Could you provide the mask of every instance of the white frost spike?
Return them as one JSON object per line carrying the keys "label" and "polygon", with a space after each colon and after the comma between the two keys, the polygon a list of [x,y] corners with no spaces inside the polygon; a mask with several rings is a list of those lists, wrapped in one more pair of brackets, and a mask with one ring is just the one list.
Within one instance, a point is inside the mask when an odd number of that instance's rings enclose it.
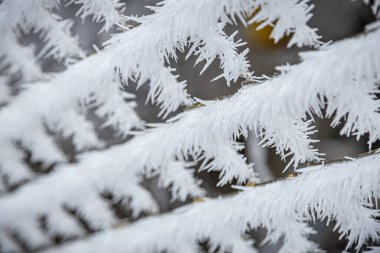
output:
{"label": "white frost spike", "polygon": [[34,249],[40,247],[41,247],[50,243],[50,239],[48,235],[47,235],[43,232],[37,219],[35,220],[22,220],[15,222],[11,228],[9,230],[16,233],[20,236],[21,240],[25,242],[28,248]]}
{"label": "white frost spike", "polygon": [[159,181],[160,186],[166,188],[170,188],[172,196],[172,200],[176,200],[185,201],[189,196],[194,197],[200,197],[204,195],[204,190],[199,186],[201,181],[194,179],[193,170],[189,168],[192,164],[185,164],[184,162],[176,161],[169,163],[163,167],[160,174]]}
{"label": "white frost spike", "polygon": [[196,64],[203,61],[207,61],[206,62],[201,72],[201,75],[218,56],[220,59],[220,66],[224,73],[219,77],[224,77],[228,85],[232,82],[236,82],[239,77],[244,75],[244,73],[249,73],[250,64],[245,58],[248,53],[248,49],[245,49],[242,53],[238,53],[238,48],[246,44],[244,43],[234,42],[234,38],[237,33],[237,31],[229,37],[221,30],[217,30],[215,31],[211,30],[206,35],[205,33],[198,43],[194,43],[190,49],[188,56],[192,53],[198,57]]}
{"label": "white frost spike", "polygon": [[72,136],[74,145],[78,151],[82,151],[93,147],[99,148],[103,146],[102,140],[101,142],[95,132],[94,126],[89,122],[85,119],[84,115],[82,115],[73,108],[69,108],[58,115],[49,115],[49,119],[45,121],[50,122],[50,128],[55,132],[61,132],[64,138],[68,138]]}
{"label": "white frost spike", "polygon": [[160,69],[157,65],[153,64],[152,65],[140,66],[136,73],[139,77],[138,84],[140,85],[149,79],[150,90],[147,99],[147,101],[151,100],[152,103],[156,102],[159,106],[161,110],[159,116],[167,117],[170,112],[174,112],[176,110],[182,105],[189,105],[193,103],[190,97],[186,90],[186,81],[177,81],[178,76],[174,76],[172,72],[176,70],[165,67],[161,67]]}
{"label": "white frost spike", "polygon": [[253,171],[252,165],[247,164],[246,158],[242,155],[237,153],[236,149],[228,145],[224,145],[221,143],[216,143],[211,147],[203,147],[204,153],[197,160],[204,160],[199,170],[204,170],[209,172],[214,171],[220,171],[219,180],[217,186],[222,186],[232,182],[233,179],[237,179],[237,184],[242,184],[248,180],[255,181],[257,180]]}
{"label": "white frost spike", "polygon": [[124,137],[128,136],[130,134],[130,130],[134,128],[141,129],[143,128],[143,122],[138,116],[134,110],[134,108],[136,105],[133,101],[129,101],[135,96],[131,94],[120,90],[118,85],[114,83],[110,84],[112,85],[105,86],[101,89],[97,89],[94,93],[94,100],[93,105],[97,107],[95,113],[105,121],[102,125],[102,127],[112,127],[119,133]]}
{"label": "white frost spike", "polygon": [[33,177],[33,174],[31,170],[23,161],[24,155],[19,149],[14,146],[14,143],[10,142],[0,142],[1,147],[0,158],[0,175],[7,177],[7,185],[14,185],[19,183],[25,180],[27,180]]}
{"label": "white frost spike", "polygon": [[148,191],[138,184],[138,182],[134,183],[130,183],[130,181],[127,185],[124,181],[119,181],[110,186],[106,186],[114,195],[115,201],[119,200],[121,199],[123,204],[125,208],[132,210],[132,218],[137,218],[140,214],[144,213],[153,214],[158,213],[159,209],[158,205],[149,191]]}
{"label": "white frost spike", "polygon": [[[139,176],[133,175],[120,164],[113,164],[114,174],[105,175],[100,168],[102,168],[103,164],[87,160],[85,156],[83,163],[85,169],[87,166],[89,170],[96,172],[95,173],[93,181],[97,188],[96,190],[100,192],[108,192],[112,194],[112,201],[116,202],[121,200],[124,207],[132,211],[132,217],[137,218],[142,213],[158,213],[159,208],[151,193],[140,185],[141,179]],[[119,175],[117,180],[115,180],[115,174]],[[125,178],[128,178],[128,183],[125,183]],[[87,175],[83,174],[84,178]],[[78,201],[80,201],[79,197]]]}
{"label": "white frost spike", "polygon": [[120,0],[105,0],[107,1],[101,0],[66,0],[68,4],[72,4],[72,3],[81,5],[79,9],[75,15],[79,15],[83,19],[93,14],[93,21],[98,22],[96,23],[104,22],[103,30],[107,32],[114,24],[123,24],[125,18],[123,17],[121,13],[125,4],[120,2]]}
{"label": "white frost spike", "polygon": [[[83,235],[83,229],[79,223],[74,217],[70,215],[60,208],[59,208],[50,213],[49,214],[46,219],[47,228],[47,232],[51,235],[59,235],[65,237],[63,238],[68,238],[76,236],[80,236]],[[92,211],[97,213],[97,210]]]}
{"label": "white frost spike", "polygon": [[99,193],[89,190],[85,191],[86,195],[81,197],[77,197],[76,200],[70,201],[66,204],[77,210],[77,214],[86,221],[89,225],[91,229],[97,230],[101,230],[110,227],[116,223],[116,219],[113,213],[110,209],[105,200],[101,199],[98,194]]}
{"label": "white frost spike", "polygon": [[66,160],[65,156],[55,144],[52,138],[43,130],[43,126],[39,125],[34,128],[33,135],[28,134],[23,136],[19,139],[21,143],[21,145],[31,152],[31,160],[35,161],[43,162],[42,163],[47,166],[51,165],[55,163],[65,162]]}
{"label": "white frost spike", "polygon": [[312,16],[310,12],[314,6],[312,5],[308,6],[308,0],[291,0],[286,1],[278,0],[267,1],[255,1],[259,8],[257,13],[253,16],[249,22],[251,24],[255,22],[261,23],[257,29],[260,29],[269,25],[273,26],[273,30],[270,36],[276,43],[282,38],[290,33],[293,33],[291,38],[288,43],[288,47],[293,45],[302,46],[317,46],[321,44],[319,40],[321,37],[316,33],[317,29],[310,28],[307,23]]}
{"label": "white frost spike", "polygon": [[0,12],[5,20],[0,23],[5,24],[13,29],[20,29],[24,32],[30,32],[33,30],[36,32],[40,32],[45,42],[44,48],[40,51],[40,55],[53,56],[58,59],[62,59],[68,57],[80,55],[84,55],[77,42],[70,34],[70,21],[66,20],[62,20],[55,14],[51,13],[51,9],[55,7],[55,5],[37,3],[32,0],[4,0],[0,6]]}
{"label": "white frost spike", "polygon": [[[294,179],[282,181],[260,187],[248,188],[235,196],[222,199],[211,200],[181,208],[170,214],[147,218],[128,226],[97,235],[90,239],[73,243],[66,246],[45,251],[45,253],[67,253],[71,252],[94,253],[112,251],[116,253],[127,252],[149,252],[153,250],[174,250],[183,243],[187,246],[192,240],[194,245],[197,240],[209,238],[214,247],[219,245],[224,249],[240,247],[241,241],[234,239],[249,229],[264,227],[268,229],[267,240],[273,244],[284,236],[284,245],[279,252],[286,253],[297,253],[308,252],[316,250],[316,246],[313,242],[307,241],[307,236],[314,231],[306,226],[306,222],[314,219],[314,213],[323,215],[316,217],[321,220],[325,217],[336,220],[342,234],[346,234],[350,244],[358,239],[358,248],[362,246],[363,241],[359,238],[379,240],[379,226],[375,231],[371,230],[376,222],[376,212],[364,207],[380,194],[379,171],[380,154],[338,164],[314,167]],[[359,218],[358,222],[352,223],[350,227],[340,225],[347,221],[352,221],[353,217]],[[362,203],[362,209],[354,208]],[[361,235],[354,232],[361,231]]]}
{"label": "white frost spike", "polygon": [[[21,76],[24,81],[31,81],[39,79],[43,77],[42,71],[37,60],[34,56],[34,50],[32,46],[21,46],[18,41],[14,33],[9,26],[0,26],[0,31],[2,35],[1,41],[0,54],[2,58],[0,61],[0,68],[4,69],[5,73],[12,75],[17,75]],[[0,13],[0,23],[3,24],[1,20],[5,20],[4,13]]]}
{"label": "white frost spike", "polygon": [[[36,100],[36,98],[32,92],[29,98],[22,95],[15,97],[9,105],[1,110],[0,111],[0,122],[3,122],[0,126],[0,142],[5,143],[11,143],[15,141],[20,142],[21,146],[25,148],[31,152],[31,159],[34,161],[39,161],[48,166],[54,163],[65,162],[65,157],[55,144],[51,137],[46,132],[43,123],[38,115],[35,114],[39,112],[39,100]],[[12,158],[20,157],[20,155],[7,154],[8,157],[14,157]],[[17,162],[14,158],[11,162]],[[44,108],[48,110],[53,108]],[[22,163],[21,159],[18,163]]]}

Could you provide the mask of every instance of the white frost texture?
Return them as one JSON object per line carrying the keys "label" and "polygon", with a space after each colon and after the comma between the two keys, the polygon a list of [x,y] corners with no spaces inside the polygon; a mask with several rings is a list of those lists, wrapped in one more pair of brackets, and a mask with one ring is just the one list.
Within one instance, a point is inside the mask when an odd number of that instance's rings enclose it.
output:
{"label": "white frost texture", "polygon": [[[124,15],[128,2],[112,0],[2,0],[0,6],[0,177],[0,204],[0,252],[17,253],[26,251],[51,253],[200,252],[199,242],[207,242],[210,252],[258,252],[247,235],[255,229],[266,228],[265,243],[281,243],[280,253],[316,252],[320,247],[309,238],[315,231],[309,225],[317,221],[334,224],[337,232],[347,240],[347,249],[361,250],[368,245],[367,252],[378,252],[379,248],[372,244],[380,242],[379,211],[377,201],[380,196],[380,154],[376,150],[354,158],[324,163],[323,154],[315,146],[315,117],[331,119],[331,128],[339,125],[341,135],[367,138],[369,151],[380,138],[380,102],[378,98],[380,81],[380,26],[377,20],[362,34],[331,43],[323,43],[315,28],[308,26],[314,6],[307,0],[165,0],[150,8],[151,14],[139,17]],[[245,44],[231,28],[239,24],[246,26],[258,22],[258,29],[272,26],[270,38],[277,42],[285,36],[289,38],[287,46],[308,47],[313,49],[299,54],[301,61],[297,64],[277,67],[278,73],[272,77],[256,77],[248,59],[249,51]],[[206,101],[192,97],[187,90],[187,83],[171,65],[182,53],[204,66],[199,75],[216,61],[221,74],[215,77],[230,86],[243,80],[244,85],[232,96]],[[245,146],[237,140],[250,134],[254,133],[260,141],[260,146],[273,148],[277,154],[297,176],[267,183],[261,183],[252,163],[240,152]],[[76,16],[101,24],[100,32],[113,34],[95,54],[87,55],[72,32],[72,20],[60,17],[56,9],[72,4],[77,6]],[[146,101],[155,104],[164,123],[146,123],[136,112],[135,95],[124,90],[131,83],[148,87]],[[168,189],[172,199],[185,205],[163,215],[153,194],[143,186],[144,180],[155,178],[159,187]],[[198,172],[206,173],[215,172],[219,175],[217,186],[235,185],[237,194],[214,199],[209,198]],[[111,127],[124,142],[111,146],[105,145],[94,124],[88,117],[89,112],[104,121],[101,127]],[[76,160],[71,162],[56,142],[57,135],[71,141],[76,153]],[[52,58],[66,66],[62,72],[46,73],[41,66],[42,60]],[[111,207],[117,201],[128,207],[131,217],[127,222],[118,218]],[[33,171],[27,161],[25,151],[29,154],[30,161],[53,167],[52,171],[41,174]],[[36,34],[43,46],[20,44],[22,34]],[[374,16],[379,18],[380,1],[375,0],[371,6]],[[53,244],[57,235],[64,240],[60,246]],[[104,197],[105,193],[112,195],[111,200]],[[319,165],[304,166],[312,161]]]}

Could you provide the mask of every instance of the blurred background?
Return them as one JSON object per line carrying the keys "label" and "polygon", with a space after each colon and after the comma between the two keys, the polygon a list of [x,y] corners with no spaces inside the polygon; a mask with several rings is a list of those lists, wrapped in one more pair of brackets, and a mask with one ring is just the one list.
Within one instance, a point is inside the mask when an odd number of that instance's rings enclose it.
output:
{"label": "blurred background", "polygon": [[[318,28],[324,42],[335,41],[363,32],[364,26],[374,20],[369,7],[361,1],[339,0],[311,1],[315,6],[309,25]],[[270,26],[256,32],[257,23],[249,27],[237,26],[229,26],[227,30],[228,35],[239,29],[238,37],[247,42],[250,52],[248,56],[252,66],[251,70],[258,76],[262,75],[273,76],[276,66],[287,64],[295,64],[299,61],[298,52],[312,49],[306,48],[286,48],[288,38],[284,38],[276,45],[269,37],[271,30]],[[204,100],[213,99],[235,93],[240,87],[241,80],[229,87],[223,79],[214,82],[210,81],[220,74],[219,62],[215,61],[203,74],[199,75],[202,68],[202,63],[194,67],[195,57],[185,60],[185,54],[179,54],[178,61],[169,64],[176,69],[180,80],[187,80],[189,93],[194,97]],[[333,130],[330,126],[330,120],[316,118],[318,131],[315,138],[320,140],[317,146],[321,152],[326,154],[327,161],[366,152],[368,149],[365,138],[360,140],[339,136],[339,127]],[[257,144],[261,141],[251,134],[248,139],[238,140],[246,144],[246,148],[242,152],[246,154],[250,162],[255,163],[255,168],[263,182],[287,175],[290,171],[283,173],[286,163],[275,154],[274,150],[262,148]],[[58,11],[62,17],[74,19],[73,33],[78,35],[81,46],[90,54],[95,52],[93,45],[101,48],[103,43],[109,38],[109,34],[99,32],[103,24],[95,24],[89,19],[82,20],[75,16],[79,6],[70,5],[61,7]],[[141,118],[147,122],[160,122],[166,120],[156,117],[159,111],[157,107],[149,103],[145,103],[148,90],[148,85],[140,87],[136,92],[136,86],[131,82],[127,88],[127,90],[137,95],[137,111]],[[333,224],[328,227],[321,223],[311,225],[320,232],[314,239],[328,252],[341,252],[346,244],[344,240],[338,240],[338,234],[332,231]],[[164,189],[158,189],[156,179],[148,179],[144,184],[152,193],[159,203],[162,212],[166,212],[186,203],[170,202],[170,194]],[[219,174],[201,172],[196,175],[203,179],[203,185],[211,198],[234,192],[230,185],[220,188],[215,187]],[[100,129],[102,121],[90,112],[88,116],[97,127],[100,137],[107,142],[107,146],[127,141],[119,138],[110,128]],[[149,0],[127,0],[126,14],[139,16],[149,14],[150,10],[143,7],[147,5],[153,5],[159,1]],[[279,245],[259,245],[266,231],[254,231],[247,236],[254,236],[259,252],[276,252]],[[66,67],[52,59],[47,59],[42,62],[44,72],[56,72],[63,71]],[[57,141],[74,163],[76,155],[71,141],[57,137]],[[35,43],[37,47],[41,46],[36,35],[25,35],[22,43],[26,44]],[[41,165],[30,162],[30,166],[37,172],[47,173],[55,168],[41,169]],[[128,211],[115,204],[115,209],[119,217],[129,217]],[[18,93],[17,79],[12,79],[14,93]],[[109,33],[118,32],[116,29]]]}

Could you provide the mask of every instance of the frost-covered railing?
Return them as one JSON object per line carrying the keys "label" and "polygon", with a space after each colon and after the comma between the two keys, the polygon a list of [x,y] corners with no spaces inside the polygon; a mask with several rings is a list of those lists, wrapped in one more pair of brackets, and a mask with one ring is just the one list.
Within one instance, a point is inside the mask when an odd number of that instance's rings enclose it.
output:
{"label": "frost-covered railing", "polygon": [[[114,36],[100,52],[68,67],[65,71],[47,80],[32,84],[0,111],[1,172],[16,183],[33,176],[22,161],[23,155],[14,144],[15,139],[32,152],[33,159],[48,163],[62,162],[54,172],[38,178],[15,191],[0,197],[0,243],[3,250],[19,251],[9,236],[16,233],[32,250],[51,244],[50,237],[57,235],[65,237],[82,236],[85,232],[76,219],[65,211],[70,208],[94,230],[111,228],[119,221],[100,195],[105,192],[111,192],[115,201],[120,200],[132,210],[132,216],[157,212],[157,205],[149,192],[140,185],[144,177],[158,176],[160,186],[169,187],[174,201],[205,195],[204,191],[193,175],[194,162],[201,162],[200,170],[220,171],[220,186],[235,180],[239,183],[258,181],[252,168],[238,152],[242,145],[235,142],[238,136],[246,136],[250,129],[263,139],[261,145],[274,147],[279,155],[294,167],[303,162],[321,160],[320,154],[313,146],[311,135],[315,130],[308,116],[314,115],[332,117],[334,126],[345,120],[342,134],[360,136],[369,133],[369,145],[379,139],[379,106],[376,97],[380,73],[379,30],[323,47],[318,51],[302,54],[302,64],[280,68],[281,74],[271,79],[263,80],[253,78],[246,58],[247,50],[240,53],[236,50],[244,44],[223,32],[225,24],[240,19],[245,25],[248,16],[255,13],[251,20],[274,25],[272,37],[276,40],[289,33],[294,33],[288,45],[321,45],[315,31],[306,25],[310,17],[310,9],[305,1],[201,0],[194,1],[168,0],[153,9],[154,13],[146,17],[128,17],[141,25]],[[282,235],[287,239],[283,250],[287,253],[298,239],[297,249],[301,252],[314,247],[304,236],[312,231],[301,223],[313,216],[307,210],[316,210],[319,215],[344,219],[351,215],[360,215],[363,222],[352,225],[341,222],[341,234],[349,234],[350,242],[362,245],[370,236],[378,239],[372,229],[374,212],[367,211],[362,205],[369,203],[361,200],[371,197],[378,197],[378,173],[372,165],[378,161],[378,156],[354,162],[364,169],[355,172],[350,164],[347,177],[333,174],[324,186],[326,193],[339,182],[345,182],[360,190],[369,170],[374,176],[368,179],[369,186],[360,193],[346,192],[341,199],[318,198],[306,189],[298,207],[293,201],[284,206],[290,211],[279,215],[284,219],[271,220],[277,213],[257,217],[245,216],[244,208],[227,210],[237,211],[236,220],[229,216],[227,223],[216,224],[210,223],[210,230],[203,226],[181,231],[178,235],[183,247],[192,252],[194,240],[209,238],[214,245],[232,247],[235,252],[250,252],[239,236],[249,222],[253,228],[265,223],[270,231],[268,240],[277,241]],[[143,127],[143,123],[133,111],[133,102],[125,103],[124,98],[132,100],[132,96],[119,90],[131,80],[141,85],[149,80],[149,99],[159,104],[163,115],[193,102],[186,91],[186,83],[178,81],[167,64],[176,59],[176,50],[186,51],[186,48],[207,66],[216,58],[220,59],[222,75],[228,83],[242,77],[251,81],[234,96],[218,101],[198,101],[206,106],[185,112],[160,125],[149,125],[147,130],[139,133],[128,142],[100,151],[89,152],[80,156],[77,164],[65,164],[64,156],[45,132],[44,126],[72,137],[77,150],[101,147],[101,142],[83,113],[90,106],[97,106],[96,113],[125,136],[131,129]],[[205,203],[186,211],[183,217],[163,216],[163,223],[167,219],[172,229],[176,229],[179,221],[193,218],[202,225],[207,224],[208,208],[221,207],[229,202],[238,204],[247,201],[251,196],[248,192],[239,195],[235,198]],[[257,189],[266,198],[268,210],[281,212],[267,197],[282,196],[282,189],[289,186],[288,194],[300,193],[300,187],[315,174],[325,178],[327,170],[320,170],[291,181]],[[167,246],[167,232],[141,249],[138,239],[126,248],[110,248],[105,244],[98,246],[99,251],[137,251],[155,247],[176,250],[180,245]],[[124,27],[115,12],[103,9],[98,1],[74,1],[82,4],[81,15],[95,14],[94,18],[116,16],[108,22]],[[357,208],[338,217],[334,206],[345,206],[344,197],[353,201]],[[222,237],[217,228],[232,224],[228,238]],[[149,219],[131,226],[134,232],[150,223]],[[45,233],[41,230],[38,220],[43,215],[46,219]],[[97,251],[83,243],[82,250]],[[122,7],[115,1],[108,1],[117,9]],[[206,212],[205,218],[197,216],[199,211]],[[289,234],[287,228],[291,228],[299,233]],[[152,218],[154,224],[160,224],[159,218]],[[99,244],[103,242],[100,235]]]}

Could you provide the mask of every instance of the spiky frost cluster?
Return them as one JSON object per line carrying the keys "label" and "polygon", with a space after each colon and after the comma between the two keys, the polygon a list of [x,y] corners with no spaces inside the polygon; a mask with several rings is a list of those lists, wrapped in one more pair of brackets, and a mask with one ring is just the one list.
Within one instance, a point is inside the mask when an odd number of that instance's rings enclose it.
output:
{"label": "spiky frost cluster", "polygon": [[[40,250],[53,244],[52,238],[59,236],[65,239],[75,238],[80,241],[50,249],[46,252],[198,252],[197,241],[207,240],[213,249],[235,252],[257,252],[243,236],[248,230],[264,227],[268,230],[266,241],[273,243],[283,239],[282,252],[310,252],[318,246],[307,239],[313,231],[306,222],[335,219],[339,233],[349,241],[347,247],[354,245],[358,250],[370,240],[379,241],[378,212],[372,199],[380,197],[379,154],[339,164],[323,165],[302,171],[297,169],[300,163],[323,160],[313,144],[317,141],[311,137],[315,130],[311,115],[332,118],[332,128],[343,122],[342,135],[369,136],[368,145],[380,139],[380,116],[377,95],[380,78],[380,30],[375,26],[364,34],[324,46],[316,29],[309,27],[307,23],[311,17],[312,6],[306,0],[166,0],[151,8],[152,14],[142,17],[124,17],[123,10],[128,7],[116,0],[72,0],[67,3],[80,5],[78,13],[83,19],[91,15],[94,22],[102,22],[104,32],[116,27],[124,30],[112,36],[96,54],[87,57],[70,31],[70,20],[63,20],[54,12],[61,1],[5,0],[0,4],[1,64],[4,74],[0,79],[0,103],[7,103],[0,111],[0,174],[4,180],[0,182],[0,250],[6,252],[22,252],[12,238],[16,235],[31,250]],[[159,208],[151,193],[140,185],[145,178],[157,177],[160,187],[169,188],[173,200],[185,201],[191,198],[205,197],[205,191],[193,171],[219,171],[219,187],[235,181],[240,185],[259,181],[253,167],[239,151],[243,146],[235,141],[241,136],[247,137],[250,130],[260,137],[262,146],[275,148],[278,155],[301,174],[298,178],[251,189],[238,187],[242,192],[235,196],[188,205],[168,214],[147,218],[117,229],[121,222],[101,195],[106,192],[112,193],[112,201],[122,203],[130,209],[133,218],[158,212]],[[290,34],[289,46],[313,46],[319,50],[301,53],[302,62],[296,65],[279,67],[280,72],[277,76],[262,80],[253,76],[244,42],[236,39],[236,33],[226,34],[225,26],[239,23],[246,25],[254,22],[274,26],[270,37],[277,41]],[[186,92],[186,84],[169,64],[177,58],[178,51],[194,55],[205,70],[217,58],[222,74],[215,78],[224,78],[228,86],[242,77],[249,83],[231,97],[213,101],[197,101]],[[205,106],[181,113],[161,124],[145,124],[134,111],[134,96],[122,90],[130,81],[149,86],[148,100],[158,105],[163,118],[183,107],[197,102]],[[134,133],[134,137],[124,143],[106,148],[85,114],[91,109],[124,138]],[[70,163],[52,138],[58,133],[72,141],[78,153],[78,162]],[[33,160],[48,165],[57,164],[51,173],[44,175],[34,174],[24,161],[24,155],[20,147],[29,151]],[[38,62],[44,57],[53,57],[65,63],[67,68],[59,73],[43,73]],[[21,33],[39,34],[45,46],[37,52],[33,47],[18,44]],[[6,76],[18,76],[23,90],[13,98]],[[89,240],[79,240],[87,234],[78,221],[78,216],[92,231],[105,230]],[[378,4],[375,0],[372,10],[378,15]],[[130,29],[128,20],[139,24]],[[22,183],[26,183],[14,191],[9,190]],[[41,216],[45,224],[41,230]]]}

